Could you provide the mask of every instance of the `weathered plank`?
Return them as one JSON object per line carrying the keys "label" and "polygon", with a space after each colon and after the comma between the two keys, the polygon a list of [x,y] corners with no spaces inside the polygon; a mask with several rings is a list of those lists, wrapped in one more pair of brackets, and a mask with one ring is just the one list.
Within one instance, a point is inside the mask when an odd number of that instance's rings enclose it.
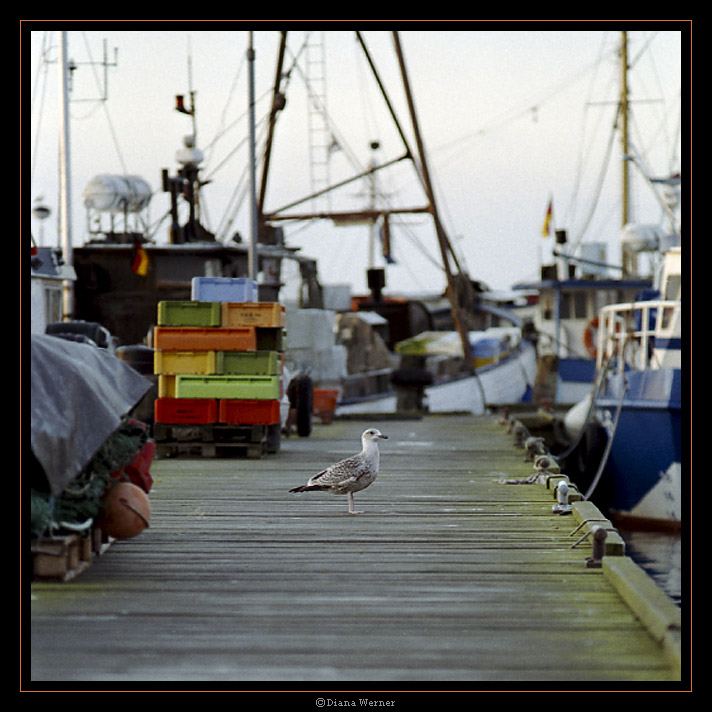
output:
{"label": "weathered plank", "polygon": [[501,485],[499,477],[526,477],[533,469],[502,428],[489,418],[432,417],[423,420],[378,423],[390,438],[381,445],[381,475],[372,487],[355,497],[360,516],[348,516],[346,498],[320,493],[289,495],[288,489],[337,459],[356,452],[365,423],[346,421],[316,427],[310,439],[283,439],[280,453],[257,460],[169,460],[153,463],[152,527],[135,539],[119,543],[73,583],[32,585],[32,676],[34,680],[133,681],[386,681],[390,682],[597,681],[634,683],[678,680],[659,643],[652,638],[600,570],[585,568],[590,545],[571,548],[574,519],[552,514],[553,493],[538,485]]}

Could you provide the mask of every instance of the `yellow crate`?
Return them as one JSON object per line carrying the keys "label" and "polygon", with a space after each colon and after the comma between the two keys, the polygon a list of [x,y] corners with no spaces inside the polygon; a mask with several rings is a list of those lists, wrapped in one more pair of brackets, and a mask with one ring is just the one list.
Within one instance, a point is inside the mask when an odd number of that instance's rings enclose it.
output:
{"label": "yellow crate", "polygon": [[158,394],[159,398],[176,398],[176,374],[161,374],[158,378]]}
{"label": "yellow crate", "polygon": [[154,374],[217,374],[217,356],[216,351],[154,351]]}
{"label": "yellow crate", "polygon": [[274,302],[258,302],[250,303],[222,302],[221,326],[242,327],[250,326],[259,327],[284,327],[286,323],[286,314],[284,305]]}

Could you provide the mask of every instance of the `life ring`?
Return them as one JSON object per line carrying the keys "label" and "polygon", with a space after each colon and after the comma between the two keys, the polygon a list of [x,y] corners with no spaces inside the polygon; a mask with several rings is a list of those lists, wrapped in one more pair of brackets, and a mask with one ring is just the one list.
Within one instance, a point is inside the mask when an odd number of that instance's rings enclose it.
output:
{"label": "life ring", "polygon": [[[584,330],[583,335],[583,342],[587,352],[592,359],[597,359],[596,332],[599,326],[599,319],[597,315],[589,321]],[[616,332],[620,332],[620,322],[616,319],[615,330]],[[614,346],[614,353],[617,351],[618,345]]]}
{"label": "life ring", "polygon": [[599,318],[596,316],[588,322],[583,333],[583,342],[587,352],[591,358],[596,359],[597,357],[597,350],[595,342],[595,332],[599,325]]}

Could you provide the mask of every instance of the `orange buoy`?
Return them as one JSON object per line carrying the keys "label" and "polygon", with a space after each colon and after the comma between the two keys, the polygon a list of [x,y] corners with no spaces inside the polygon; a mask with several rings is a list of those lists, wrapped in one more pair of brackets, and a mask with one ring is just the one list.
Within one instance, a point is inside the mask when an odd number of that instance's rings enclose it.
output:
{"label": "orange buoy", "polygon": [[111,486],[104,495],[102,502],[102,508],[96,523],[106,534],[117,539],[125,539],[135,537],[149,526],[151,507],[149,499],[143,490],[136,485],[126,482],[120,482]]}
{"label": "orange buoy", "polygon": [[597,349],[595,341],[595,333],[599,325],[599,320],[597,316],[591,319],[585,328],[583,335],[583,340],[586,350],[591,358],[596,359],[597,355]]}

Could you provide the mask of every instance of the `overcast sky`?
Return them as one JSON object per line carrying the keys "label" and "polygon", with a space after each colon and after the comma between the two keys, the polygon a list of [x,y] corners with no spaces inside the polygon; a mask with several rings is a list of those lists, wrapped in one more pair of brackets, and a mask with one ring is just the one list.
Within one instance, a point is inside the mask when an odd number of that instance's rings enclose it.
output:
{"label": "overcast sky", "polygon": [[[508,25],[464,21],[460,24],[428,22],[400,27],[402,46],[437,193],[437,201],[449,235],[471,276],[499,289],[537,276],[540,260],[549,260],[551,240],[542,240],[541,230],[548,201],[553,196],[555,227],[569,230],[570,239],[607,242],[609,262],[619,263],[620,193],[620,142],[610,143],[620,79],[618,54],[622,28],[616,25],[560,25],[550,21]],[[161,25],[75,24],[68,28],[69,55],[76,63],[71,97],[73,242],[80,245],[89,237],[82,192],[93,175],[108,173],[141,175],[155,191],[148,216],[155,242],[167,242],[168,196],[161,192],[161,169],[177,170],[175,155],[191,126],[190,118],[175,111],[175,94],[188,94],[190,80],[196,93],[198,145],[205,155],[202,223],[218,235],[250,234],[247,203],[233,216],[234,194],[245,187],[247,160],[247,46],[249,25],[227,22],[221,28],[191,21]],[[328,179],[336,183],[376,160],[382,163],[402,155],[403,145],[388,117],[351,26],[296,23],[290,33],[286,67],[306,56],[305,37],[318,44],[324,31],[326,104],[335,150],[331,152]],[[678,25],[651,22],[629,31],[630,93],[634,115],[631,133],[635,155],[657,177],[681,170],[680,121],[681,85],[687,97],[689,56]],[[41,195],[54,214],[41,226],[45,244],[56,244],[58,108],[57,35],[62,26],[38,27],[24,39],[25,112],[31,111],[31,135],[23,134],[24,168],[31,166],[31,200]],[[315,78],[321,67],[300,61],[289,76],[286,108],[278,120],[267,207],[271,211],[311,192],[306,77]],[[369,227],[336,227],[329,221],[285,226],[288,243],[319,259],[322,283],[351,283],[355,291],[363,290],[369,259]],[[388,291],[440,290],[445,284],[431,219],[421,216],[402,218],[392,224],[394,264],[386,266]],[[360,26],[410,143],[415,147],[390,32]],[[254,25],[258,136],[261,132],[274,74],[280,25]],[[424,206],[425,199],[411,164],[378,173],[378,189],[392,206]],[[658,224],[664,214],[649,188],[639,183],[634,190],[634,221]],[[368,185],[358,181],[332,197],[331,208],[368,207]],[[102,41],[108,42],[108,101],[95,101],[103,94]],[[602,175],[607,150],[612,170]],[[595,196],[599,209],[589,221]]]}

